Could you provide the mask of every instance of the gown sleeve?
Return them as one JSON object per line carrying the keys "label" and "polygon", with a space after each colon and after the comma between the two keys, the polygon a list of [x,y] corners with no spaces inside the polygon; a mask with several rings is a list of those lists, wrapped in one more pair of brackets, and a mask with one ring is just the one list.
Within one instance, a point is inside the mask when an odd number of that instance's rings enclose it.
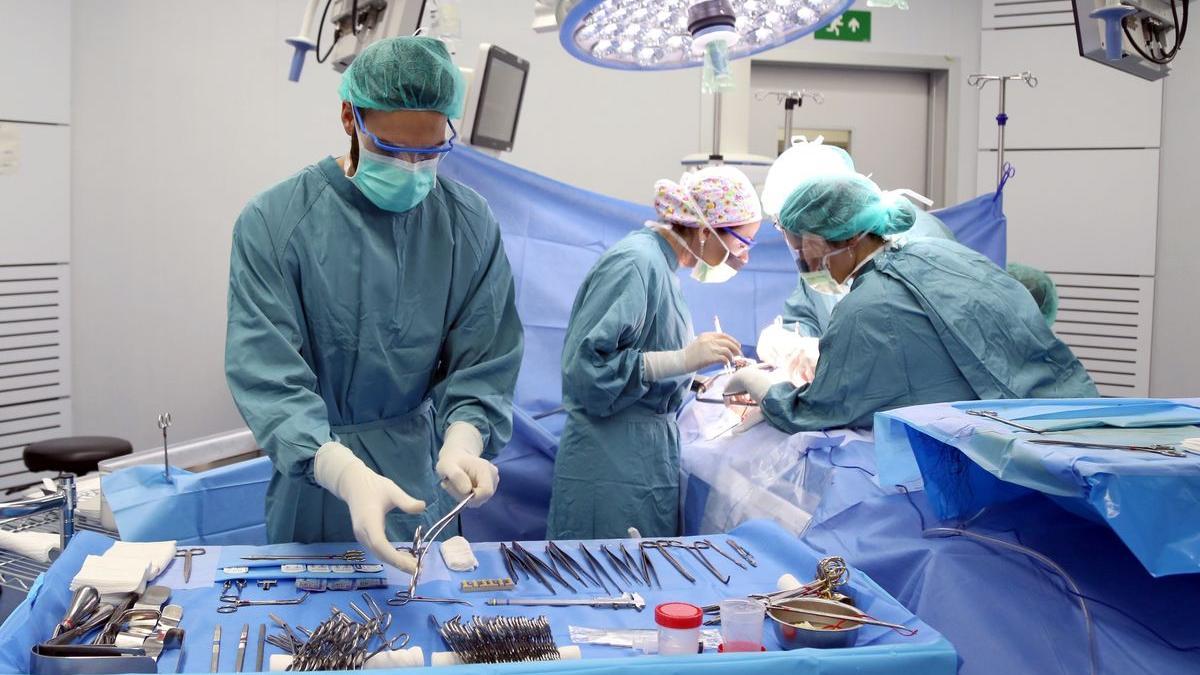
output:
{"label": "gown sleeve", "polygon": [[646,329],[649,293],[645,279],[635,264],[615,258],[607,258],[592,273],[572,314],[563,356],[563,394],[570,392],[572,399],[580,403],[587,414],[596,417],[609,417],[635,403],[648,393],[652,384],[644,378],[643,353],[638,347],[640,334]]}
{"label": "gown sleeve", "polygon": [[312,459],[320,446],[331,440],[328,412],[324,401],[317,392],[317,378],[301,353],[303,338],[297,309],[300,305],[295,286],[282,272],[272,238],[262,214],[255,206],[249,206],[240,216],[234,228],[230,268],[225,365],[227,382],[237,407],[261,448],[270,456],[277,471],[290,477],[305,476],[312,481]]}
{"label": "gown sleeve", "polygon": [[841,427],[862,427],[871,425],[874,413],[904,400],[910,390],[902,345],[897,344],[894,321],[900,319],[878,285],[853,290],[834,313],[820,344],[820,355],[813,382],[800,388],[784,383],[773,386],[760,404],[766,420],[780,430],[791,433]]}
{"label": "gown sleeve", "polygon": [[513,398],[523,353],[524,333],[516,308],[514,279],[503,245],[499,226],[490,210],[485,207],[470,216],[485,219],[484,224],[469,229],[483,234],[477,239],[470,239],[467,244],[474,247],[477,264],[472,268],[464,300],[451,320],[440,351],[440,378],[433,390],[438,412],[437,427],[442,434],[452,422],[461,421],[473,425],[484,438],[484,457],[494,457],[510,440],[512,433]]}
{"label": "gown sleeve", "polygon": [[807,337],[821,337],[829,326],[829,316],[833,309],[834,300],[822,298],[803,281],[800,281],[784,303],[784,324],[792,324],[797,325],[800,335]]}

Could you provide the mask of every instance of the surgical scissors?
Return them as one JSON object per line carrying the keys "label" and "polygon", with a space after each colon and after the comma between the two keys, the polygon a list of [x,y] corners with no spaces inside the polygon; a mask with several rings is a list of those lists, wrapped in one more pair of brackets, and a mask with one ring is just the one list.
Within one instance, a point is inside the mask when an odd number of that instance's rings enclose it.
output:
{"label": "surgical scissors", "polygon": [[184,558],[183,575],[184,584],[190,582],[192,566],[192,560],[194,556],[200,556],[206,554],[206,549],[199,547],[193,547],[191,548],[181,548],[176,551],[175,557],[180,557]]}

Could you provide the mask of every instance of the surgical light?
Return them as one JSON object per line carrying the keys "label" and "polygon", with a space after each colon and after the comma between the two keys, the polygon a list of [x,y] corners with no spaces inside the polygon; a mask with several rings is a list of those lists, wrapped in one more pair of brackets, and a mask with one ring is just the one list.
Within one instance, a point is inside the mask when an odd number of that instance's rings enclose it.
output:
{"label": "surgical light", "polygon": [[568,52],[582,61],[604,67],[632,70],[660,70],[703,66],[706,58],[728,60],[744,57],[773,48],[820,30],[849,8],[855,0],[560,0],[556,8],[561,43]]}

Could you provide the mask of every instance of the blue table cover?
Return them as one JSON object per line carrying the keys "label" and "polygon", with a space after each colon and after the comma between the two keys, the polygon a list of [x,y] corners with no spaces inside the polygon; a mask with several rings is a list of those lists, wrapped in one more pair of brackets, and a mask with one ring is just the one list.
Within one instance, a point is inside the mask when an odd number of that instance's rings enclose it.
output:
{"label": "blue table cover", "polygon": [[[769,628],[765,635],[769,653],[636,658],[633,649],[582,645],[583,661],[496,666],[462,666],[472,672],[670,672],[719,670],[724,673],[749,673],[780,669],[795,673],[850,674],[909,672],[936,675],[956,672],[957,656],[948,642],[908,612],[865,575],[852,571],[851,590],[861,609],[881,619],[919,629],[917,636],[906,638],[881,627],[863,626],[858,645],[851,649],[780,652]],[[654,628],[653,606],[663,601],[682,600],[702,604],[755,591],[773,590],[776,578],[785,571],[810,579],[819,555],[769,522],[754,522],[731,534],[756,557],[759,566],[745,573],[715,554],[714,564],[734,577],[728,587],[722,586],[683,550],[681,560],[698,580],[690,584],[656,553],[653,559],[663,590],[639,588],[649,607],[642,612],[578,608],[548,608],[485,607],[483,602],[490,594],[463,594],[477,604],[474,608],[423,604],[389,608],[395,616],[394,629],[411,633],[410,646],[420,645],[426,653],[445,650],[428,625],[429,614],[444,622],[452,616],[544,614],[549,617],[559,646],[569,645],[568,626]],[[251,624],[253,638],[258,623],[270,623],[266,613],[272,611],[294,625],[313,626],[328,615],[331,604],[348,610],[347,601],[361,601],[359,592],[329,592],[312,595],[302,606],[246,609],[227,615],[215,613],[219,588],[210,586],[175,591],[171,601],[184,607],[182,627],[187,631],[184,672],[208,672],[214,625],[222,624],[221,671],[232,671],[237,637],[243,623]],[[69,601],[68,583],[87,553],[99,553],[112,544],[108,538],[85,532],[77,537],[22,604],[0,628],[0,672],[27,672],[29,648],[38,638],[48,635]],[[428,581],[423,574],[420,592],[430,595],[456,595],[459,579],[505,576],[495,545],[476,545],[481,568],[468,574],[447,573],[437,554],[431,551]],[[266,594],[252,585],[245,588],[244,597],[285,598],[291,591],[289,583]],[[524,578],[511,597],[544,597],[547,592]],[[369,592],[382,603],[396,587]],[[173,665],[174,652],[163,655],[163,663]],[[589,597],[599,594],[589,589],[575,595]],[[559,586],[558,597],[572,596]],[[531,543],[530,548],[540,554],[543,547]],[[577,550],[573,544],[562,543],[569,552]],[[727,549],[722,536],[716,543]],[[175,571],[167,570],[166,582]],[[268,654],[278,652],[268,645]]]}
{"label": "blue table cover", "polygon": [[[900,466],[902,459],[913,458],[920,470],[925,490],[939,518],[964,518],[984,507],[1039,492],[1050,496],[1067,510],[1108,525],[1155,576],[1200,572],[1200,456],[1173,458],[1145,452],[1038,445],[1029,441],[1041,438],[1123,444],[1177,443],[1185,438],[1200,437],[1200,411],[1195,400],[1101,399],[1093,400],[987,401],[926,405],[890,411],[876,415],[877,447],[881,465]],[[1049,432],[1040,435],[1021,431],[997,421],[968,415],[967,410],[993,410],[1001,417]],[[888,474],[884,484],[908,482],[902,477]]]}

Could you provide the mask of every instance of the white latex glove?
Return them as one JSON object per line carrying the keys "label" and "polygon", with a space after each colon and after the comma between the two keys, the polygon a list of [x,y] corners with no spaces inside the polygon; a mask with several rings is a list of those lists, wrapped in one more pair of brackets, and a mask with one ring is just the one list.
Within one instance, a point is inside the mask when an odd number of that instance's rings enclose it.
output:
{"label": "white latex glove", "polygon": [[385,527],[385,516],[396,507],[409,514],[420,514],[425,508],[425,502],[413,498],[391,480],[373,471],[347,447],[337,442],[328,442],[319,449],[314,460],[314,475],[318,484],[345,502],[349,508],[356,540],[383,562],[410,573],[415,570],[415,559],[410,555],[400,554],[388,540]]}
{"label": "white latex glove", "polygon": [[473,491],[475,496],[467,506],[475,508],[481,505],[494,496],[499,480],[498,469],[489,461],[482,458],[483,442],[480,432],[470,423],[458,421],[451,424],[447,430],[436,466],[436,472],[442,479],[442,486],[457,500],[461,500]]}
{"label": "white latex glove", "polygon": [[775,381],[769,372],[758,368],[743,368],[730,377],[724,389],[725,396],[732,396],[745,393],[753,402],[760,402]]}
{"label": "white latex glove", "polygon": [[701,334],[682,350],[662,352],[648,352],[642,355],[646,373],[646,378],[651,381],[658,381],[696,372],[709,366],[721,364],[731,364],[742,355],[740,343],[733,337],[723,333],[710,332]]}

